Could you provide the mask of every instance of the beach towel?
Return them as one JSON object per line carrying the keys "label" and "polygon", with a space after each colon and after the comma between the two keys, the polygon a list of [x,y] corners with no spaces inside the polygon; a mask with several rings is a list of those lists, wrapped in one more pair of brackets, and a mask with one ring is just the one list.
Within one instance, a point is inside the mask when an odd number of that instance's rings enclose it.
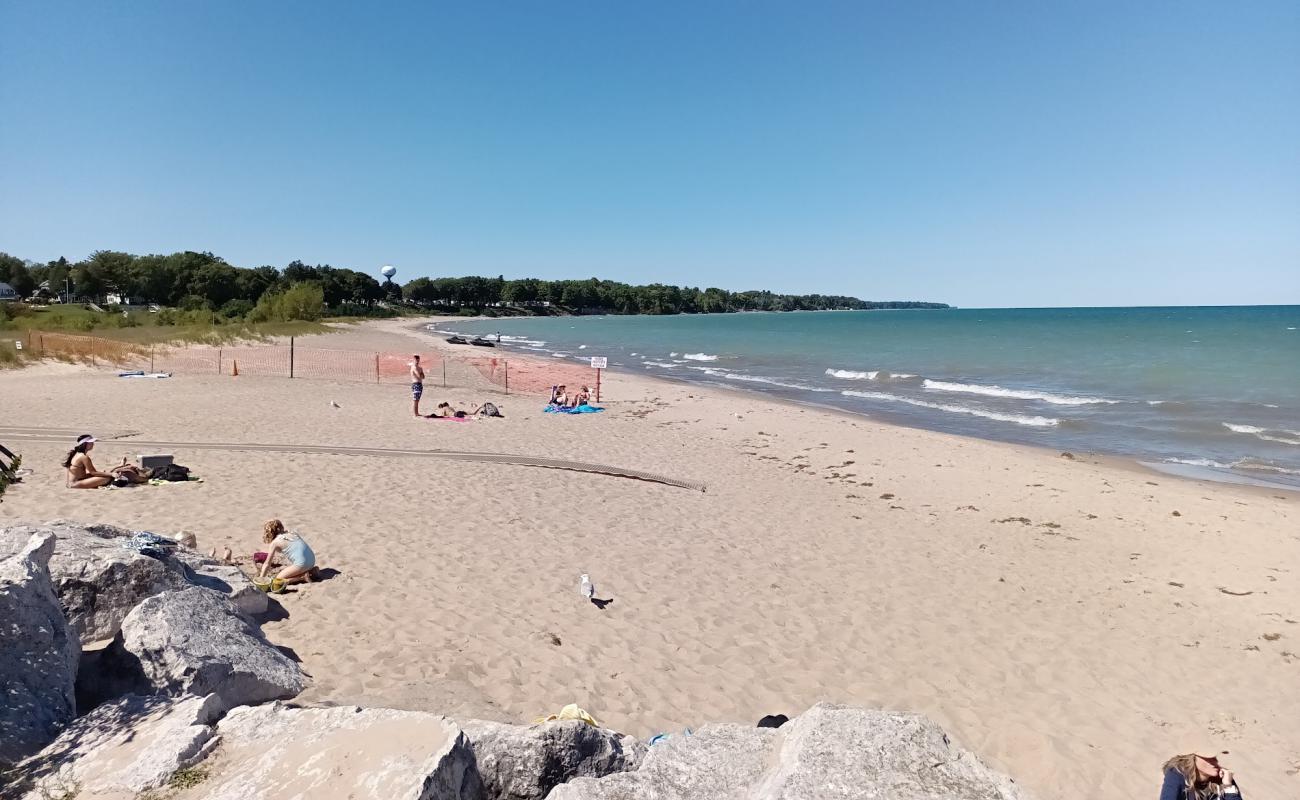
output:
{"label": "beach towel", "polygon": [[586,711],[575,704],[568,704],[562,708],[559,713],[544,717],[540,717],[534,720],[534,724],[539,724],[552,721],[573,720],[580,720],[593,727],[599,727],[599,723]]}
{"label": "beach towel", "polygon": [[158,372],[150,373],[146,373],[142,371],[119,372],[118,377],[123,378],[149,378],[153,379],[168,378],[172,377],[171,373]]}
{"label": "beach towel", "polygon": [[159,479],[150,479],[147,484],[153,486],[176,485],[192,482],[204,482],[204,479],[198,476],[190,475],[186,480],[178,481],[171,481]]}
{"label": "beach towel", "polygon": [[584,405],[570,408],[554,406],[548,406],[543,410],[547,413],[568,414],[584,414],[601,412],[605,410],[603,407],[596,407],[588,405]]}
{"label": "beach towel", "polygon": [[438,420],[456,422],[470,422],[474,419],[470,416],[462,417],[458,417],[450,416],[452,417],[431,416],[426,418],[437,422]]}

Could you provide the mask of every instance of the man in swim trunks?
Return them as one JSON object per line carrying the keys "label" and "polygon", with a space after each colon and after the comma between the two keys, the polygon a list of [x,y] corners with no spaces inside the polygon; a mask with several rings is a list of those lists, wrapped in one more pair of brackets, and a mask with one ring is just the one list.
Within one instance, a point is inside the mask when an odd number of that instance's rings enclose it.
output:
{"label": "man in swim trunks", "polygon": [[416,417],[420,416],[419,409],[419,405],[422,395],[425,373],[420,363],[420,356],[416,353],[413,357],[414,361],[410,364],[411,389],[413,401],[413,412]]}

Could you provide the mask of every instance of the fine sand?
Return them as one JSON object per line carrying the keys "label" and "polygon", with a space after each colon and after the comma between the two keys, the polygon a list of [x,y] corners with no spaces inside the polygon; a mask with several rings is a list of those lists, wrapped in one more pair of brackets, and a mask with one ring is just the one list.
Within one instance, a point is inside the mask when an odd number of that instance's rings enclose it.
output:
{"label": "fine sand", "polygon": [[[575,701],[607,726],[641,736],[719,721],[753,722],[769,713],[795,714],[820,700],[923,712],[1039,798],[1156,796],[1162,761],[1177,752],[1220,752],[1254,798],[1300,795],[1300,537],[1296,494],[1161,476],[1120,462],[890,426],[866,418],[790,406],[752,395],[606,373],[603,414],[567,418],[543,413],[538,398],[429,385],[423,403],[495,401],[508,417],[454,424],[413,418],[406,386],[212,375],[129,381],[84,367],[49,364],[0,374],[1,443],[20,450],[34,473],[4,496],[0,523],[58,518],[108,522],[160,532],[194,531],[202,548],[230,546],[247,563],[270,516],[302,532],[335,577],[285,594],[264,629],[274,643],[293,649],[312,678],[303,704],[369,704],[525,723]],[[59,462],[79,431],[105,436],[93,455],[101,468],[144,449],[136,441],[246,443],[508,453],[609,464],[705,483],[707,492],[596,474],[422,457],[171,448],[205,482],[121,490],[66,490]],[[406,322],[356,325],[313,343],[326,348],[397,351],[449,347]],[[591,573],[603,611],[577,594],[579,573]]]}

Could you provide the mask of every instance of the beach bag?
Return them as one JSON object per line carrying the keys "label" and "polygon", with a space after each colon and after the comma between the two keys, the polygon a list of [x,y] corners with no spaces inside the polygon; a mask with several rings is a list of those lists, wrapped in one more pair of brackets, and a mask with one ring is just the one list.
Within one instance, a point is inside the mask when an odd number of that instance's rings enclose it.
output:
{"label": "beach bag", "polygon": [[503,416],[497,407],[492,402],[485,402],[479,411],[482,416],[493,417],[501,417]]}
{"label": "beach bag", "polygon": [[154,469],[151,476],[152,479],[173,482],[183,482],[189,480],[189,468],[174,463],[161,466]]}

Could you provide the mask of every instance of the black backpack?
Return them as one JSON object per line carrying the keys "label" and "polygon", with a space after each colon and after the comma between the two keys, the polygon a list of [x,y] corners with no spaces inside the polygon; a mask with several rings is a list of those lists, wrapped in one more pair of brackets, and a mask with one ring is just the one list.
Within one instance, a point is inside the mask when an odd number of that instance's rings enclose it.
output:
{"label": "black backpack", "polygon": [[480,415],[490,417],[501,417],[503,416],[495,405],[490,402],[485,402],[480,409]]}
{"label": "black backpack", "polygon": [[151,476],[152,479],[174,482],[181,482],[188,481],[190,472],[189,468],[176,464],[168,464],[153,469]]}

